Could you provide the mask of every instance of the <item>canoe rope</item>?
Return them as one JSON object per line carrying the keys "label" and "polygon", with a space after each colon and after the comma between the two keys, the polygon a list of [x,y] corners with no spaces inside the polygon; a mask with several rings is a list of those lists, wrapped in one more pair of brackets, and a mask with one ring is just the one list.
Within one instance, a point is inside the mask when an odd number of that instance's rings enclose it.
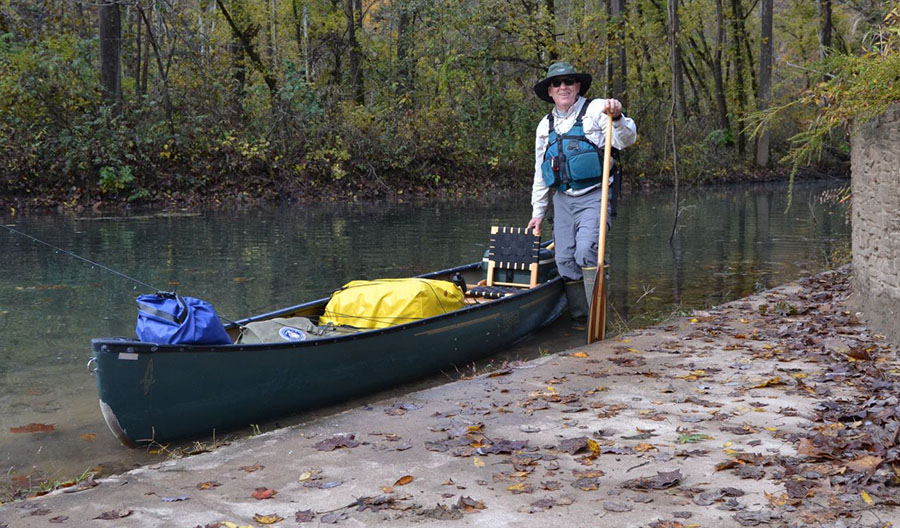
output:
{"label": "canoe rope", "polygon": [[[165,291],[145,282],[141,281],[109,267],[69,251],[61,248],[18,230],[0,223],[0,226],[6,229],[12,233],[16,234],[48,247],[52,249],[85,262],[91,265],[114,274],[157,292]],[[229,323],[235,324],[234,321],[220,315],[219,318]]]}

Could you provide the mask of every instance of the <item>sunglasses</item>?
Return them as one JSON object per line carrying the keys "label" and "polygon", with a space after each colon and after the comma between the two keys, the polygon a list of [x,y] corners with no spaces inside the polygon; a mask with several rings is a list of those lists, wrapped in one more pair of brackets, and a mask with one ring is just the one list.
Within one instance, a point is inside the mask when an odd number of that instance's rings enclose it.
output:
{"label": "sunglasses", "polygon": [[567,86],[573,86],[579,80],[572,78],[568,78],[564,79],[554,79],[550,84],[554,87],[558,87],[564,84]]}

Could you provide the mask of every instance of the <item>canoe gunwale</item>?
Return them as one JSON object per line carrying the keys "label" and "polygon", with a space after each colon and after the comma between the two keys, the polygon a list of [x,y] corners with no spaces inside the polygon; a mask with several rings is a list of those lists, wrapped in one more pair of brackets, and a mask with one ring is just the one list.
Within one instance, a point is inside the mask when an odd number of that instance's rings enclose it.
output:
{"label": "canoe gunwale", "polygon": [[[376,338],[385,335],[410,331],[419,326],[429,325],[442,320],[449,320],[519,301],[526,297],[531,297],[549,288],[561,281],[561,277],[557,276],[533,288],[488,302],[468,305],[461,309],[393,326],[310,340],[279,343],[266,343],[215,345],[160,344],[140,341],[134,338],[122,337],[95,338],[91,340],[92,350],[96,352],[120,353],[124,350],[133,353],[211,353],[274,350],[284,350],[310,348],[348,342],[352,340]],[[316,300],[239,320],[225,327],[230,328],[253,322],[295,313],[308,308],[326,304],[330,297],[324,297]],[[421,278],[430,278],[474,269],[481,266],[481,261],[417,276]]]}

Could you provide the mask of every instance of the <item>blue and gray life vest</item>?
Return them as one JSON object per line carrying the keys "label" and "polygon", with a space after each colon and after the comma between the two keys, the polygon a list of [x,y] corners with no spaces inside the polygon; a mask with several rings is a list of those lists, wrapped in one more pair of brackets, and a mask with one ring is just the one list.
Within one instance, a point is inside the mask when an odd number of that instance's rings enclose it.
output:
{"label": "blue and gray life vest", "polygon": [[548,116],[549,134],[548,143],[541,168],[543,179],[547,186],[560,191],[585,189],[601,182],[603,171],[603,150],[585,137],[583,118],[592,99],[588,99],[584,103],[570,130],[564,134],[558,134],[554,128],[552,111]]}

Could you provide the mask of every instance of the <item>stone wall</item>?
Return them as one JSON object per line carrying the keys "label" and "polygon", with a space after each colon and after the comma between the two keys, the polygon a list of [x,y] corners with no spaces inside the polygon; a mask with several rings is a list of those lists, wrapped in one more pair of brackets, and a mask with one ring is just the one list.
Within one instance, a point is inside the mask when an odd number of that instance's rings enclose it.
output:
{"label": "stone wall", "polygon": [[856,304],[873,332],[887,336],[894,342],[900,344],[900,227],[900,105],[895,105],[878,119],[864,125],[853,135],[851,156],[853,281],[857,293]]}

